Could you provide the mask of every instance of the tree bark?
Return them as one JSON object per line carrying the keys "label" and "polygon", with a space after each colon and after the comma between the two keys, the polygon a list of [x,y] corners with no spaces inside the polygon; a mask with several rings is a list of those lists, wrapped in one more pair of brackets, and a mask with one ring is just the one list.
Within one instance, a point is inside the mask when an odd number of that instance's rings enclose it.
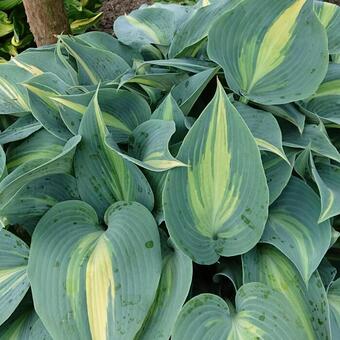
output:
{"label": "tree bark", "polygon": [[30,28],[37,46],[52,44],[57,41],[56,35],[63,33],[69,33],[69,27],[67,15],[65,9],[63,0],[23,0],[26,14]]}

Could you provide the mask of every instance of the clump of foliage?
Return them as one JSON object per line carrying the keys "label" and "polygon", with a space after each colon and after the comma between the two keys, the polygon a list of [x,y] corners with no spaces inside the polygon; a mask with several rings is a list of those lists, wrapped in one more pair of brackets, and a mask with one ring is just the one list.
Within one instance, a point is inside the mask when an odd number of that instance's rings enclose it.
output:
{"label": "clump of foliage", "polygon": [[[11,56],[15,56],[21,51],[34,45],[34,41],[28,25],[22,0],[0,0],[0,62],[6,62]],[[101,4],[101,0],[64,0],[70,24],[70,28],[73,34],[79,34],[84,32],[90,27],[96,24],[101,17],[101,13],[97,13],[98,10]]]}
{"label": "clump of foliage", "polygon": [[339,8],[334,5],[308,0],[220,0],[201,2],[194,6],[157,4],[137,10],[116,20],[114,30],[117,38],[98,32],[85,33],[76,37],[60,36],[56,46],[28,50],[0,67],[1,156],[0,211],[2,226],[0,236],[0,339],[169,339],[178,340],[201,339],[338,339],[340,332],[339,228],[340,196],[340,63]]}

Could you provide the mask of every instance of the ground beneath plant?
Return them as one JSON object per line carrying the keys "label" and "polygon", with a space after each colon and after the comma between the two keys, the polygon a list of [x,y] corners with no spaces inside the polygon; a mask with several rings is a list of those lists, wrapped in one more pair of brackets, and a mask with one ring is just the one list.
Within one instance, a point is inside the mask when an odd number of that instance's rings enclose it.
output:
{"label": "ground beneath plant", "polygon": [[124,13],[129,13],[133,10],[139,8],[143,4],[151,4],[153,0],[105,0],[102,5],[101,10],[103,12],[103,16],[101,22],[101,30],[106,31],[104,32],[112,33],[113,27],[113,23],[117,17],[126,14]]}
{"label": "ground beneath plant", "polygon": [[[130,13],[133,10],[139,8],[143,4],[150,4],[154,1],[150,0],[105,0],[102,5],[101,10],[103,12],[103,16],[101,21],[100,28],[103,31],[110,33],[112,33],[113,29],[113,24],[116,18],[126,13]],[[336,4],[340,6],[340,0],[327,0],[328,2]]]}

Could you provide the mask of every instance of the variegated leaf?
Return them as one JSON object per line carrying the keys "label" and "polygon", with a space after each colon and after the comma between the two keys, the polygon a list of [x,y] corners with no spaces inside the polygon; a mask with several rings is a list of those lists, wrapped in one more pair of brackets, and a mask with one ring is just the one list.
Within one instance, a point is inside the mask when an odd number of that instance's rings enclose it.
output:
{"label": "variegated leaf", "polygon": [[307,287],[304,282],[300,274],[290,260],[272,246],[268,245],[262,245],[255,248],[247,254],[243,255],[243,275],[244,283],[253,282],[261,282],[282,293],[286,298],[287,306],[291,312],[295,312],[298,317],[297,323],[303,332],[301,339],[316,340],[323,340],[330,339],[328,307],[328,303],[324,286],[320,277],[317,271],[313,273]]}
{"label": "variegated leaf", "polygon": [[5,144],[16,141],[24,139],[40,129],[42,126],[40,122],[35,119],[32,115],[29,114],[19,118],[12,124],[6,129],[0,133],[0,144]]}
{"label": "variegated leaf", "polygon": [[159,235],[156,224],[150,212],[140,204],[133,202],[117,202],[106,211],[105,220],[107,228],[100,225],[95,210],[83,201],[67,201],[58,204],[48,211],[39,222],[33,234],[28,269],[28,273],[32,288],[33,298],[36,310],[52,338],[93,339],[99,340],[110,339],[132,340],[141,328],[155,297],[161,270],[161,256]]}
{"label": "variegated leaf", "polygon": [[172,136],[170,142],[174,143],[182,141],[188,130],[186,118],[173,97],[170,93],[157,108],[152,114],[151,117],[153,119],[160,119],[166,121],[175,121],[176,131]]}
{"label": "variegated leaf", "polygon": [[26,310],[19,314],[16,318],[12,318],[2,325],[0,329],[0,338],[4,340],[53,340],[49,334],[39,318],[35,312],[33,308],[29,310]]}
{"label": "variegated leaf", "polygon": [[81,85],[98,85],[100,82],[111,81],[122,76],[126,72],[130,70],[130,66],[118,55],[112,52],[97,49],[78,42],[71,37],[63,36],[61,37],[60,42],[74,58],[78,66],[78,80]]}
{"label": "variegated leaf", "polygon": [[329,53],[332,54],[340,53],[340,33],[339,29],[340,21],[340,8],[335,4],[319,1],[314,1],[314,9],[320,21],[325,28],[327,32]]}
{"label": "variegated leaf", "polygon": [[0,208],[2,208],[12,200],[15,194],[25,185],[31,181],[43,176],[61,173],[69,173],[72,171],[73,163],[73,158],[77,144],[81,141],[81,136],[75,136],[68,141],[64,146],[61,152],[57,156],[50,158],[44,158],[29,160],[19,166],[0,182]]}
{"label": "variegated leaf", "polygon": [[330,310],[330,317],[331,331],[333,339],[335,339],[340,333],[340,279],[338,279],[332,283],[329,289],[327,294]]}
{"label": "variegated leaf", "polygon": [[320,208],[320,199],[310,187],[301,180],[293,176],[280,196],[270,208],[269,213],[269,217],[262,237],[262,241],[273,245],[286,255],[294,264],[300,273],[304,281],[307,285],[312,273],[316,270],[329,247],[331,240],[331,226],[328,220],[318,225],[318,220]]}
{"label": "variegated leaf", "polygon": [[154,202],[153,194],[149,185],[142,172],[138,169],[136,165],[126,160],[113,149],[106,145],[105,140],[108,133],[98,102],[98,93],[96,92],[87,109],[80,124],[79,132],[82,137],[82,141],[79,146],[75,155],[74,169],[80,195],[81,199],[93,206],[101,219],[105,211],[113,202],[124,200],[127,201],[136,201],[141,203],[151,210],[153,206]]}
{"label": "variegated leaf", "polygon": [[327,124],[333,124],[340,125],[340,112],[339,114],[340,106],[340,64],[329,64],[328,72],[325,78],[320,86],[314,94],[303,102],[303,107],[312,112],[316,114]]}
{"label": "variegated leaf", "polygon": [[162,8],[154,8],[150,7],[134,11],[127,15],[122,16],[117,19],[114,24],[114,30],[115,34],[122,43],[137,48],[148,44],[152,44],[166,46],[170,45],[170,43],[175,32],[176,26],[174,15],[168,9]]}
{"label": "variegated leaf", "polygon": [[19,225],[31,234],[40,218],[54,205],[59,202],[75,199],[79,199],[79,197],[75,178],[66,174],[54,174],[56,175],[51,175],[40,177],[23,186],[5,206],[0,211],[0,216],[4,223],[11,225]]}
{"label": "variegated leaf", "polygon": [[20,166],[30,161],[37,160],[51,159],[55,157],[62,152],[65,142],[51,134],[44,129],[41,129],[24,140],[19,143],[15,144],[10,144],[7,151],[7,168],[9,172],[11,172]]}
{"label": "variegated leaf", "polygon": [[72,135],[65,125],[59,113],[59,109],[55,102],[51,100],[51,97],[60,94],[64,94],[69,86],[62,80],[52,73],[45,73],[42,75],[34,77],[24,83],[24,85],[28,91],[29,103],[32,114],[41,124],[45,129],[57,137],[65,141],[72,137]]}
{"label": "variegated leaf", "polygon": [[172,333],[175,322],[180,311],[187,297],[190,288],[192,277],[192,264],[191,260],[172,244],[171,239],[167,239],[165,233],[161,233],[162,257],[163,261],[162,272],[158,288],[156,297],[142,328],[135,340],[147,340],[151,339],[158,340],[168,340]]}
{"label": "variegated leaf", "polygon": [[323,222],[332,217],[340,214],[340,167],[335,165],[329,164],[329,165],[320,163],[314,164],[313,158],[310,158],[312,175],[318,187],[321,199],[321,209],[319,218],[319,222]]}
{"label": "variegated leaf", "polygon": [[1,305],[0,314],[0,326],[8,319],[25,295],[29,288],[29,283],[27,275],[27,265],[29,252],[29,248],[23,241],[13,234],[4,229],[0,229],[0,307]]}
{"label": "variegated leaf", "polygon": [[231,303],[215,295],[209,294],[202,294],[197,296],[188,302],[184,307],[176,323],[172,340],[195,339],[203,339],[220,340],[225,339],[232,340],[255,339],[271,340],[274,339],[285,339],[289,340],[302,339],[304,335],[302,327],[298,323],[299,319],[296,311],[292,310],[285,299],[284,295],[261,283],[253,282],[242,286],[237,292],[235,300],[236,307],[234,308]]}
{"label": "variegated leaf", "polygon": [[261,150],[269,151],[279,156],[285,160],[289,163],[282,146],[282,138],[281,131],[279,125],[276,120],[271,113],[261,110],[253,108],[240,102],[236,102],[232,103],[241,115],[256,140],[256,142],[260,149]]}
{"label": "variegated leaf", "polygon": [[172,156],[169,150],[169,142],[176,129],[174,121],[169,121],[152,119],[145,122],[140,125],[134,130],[129,138],[128,153],[121,152],[114,139],[109,136],[106,139],[106,144],[124,158],[134,163],[139,166],[152,171],[165,171],[177,167],[182,167],[187,165]]}
{"label": "variegated leaf", "polygon": [[27,71],[14,65],[6,64],[0,64],[0,110],[1,114],[11,114],[20,116],[30,111],[28,103],[27,95],[26,91],[19,83],[29,79],[32,75]]}
{"label": "variegated leaf", "polygon": [[181,168],[173,169],[169,172],[164,190],[164,202],[165,220],[170,233],[177,246],[181,249],[196,262],[203,264],[210,264],[216,262],[220,255],[231,256],[244,253],[253,247],[259,240],[262,234],[267,217],[268,203],[268,190],[259,152],[253,137],[239,114],[230,102],[221,85],[219,84],[214,98],[194,124],[185,138],[177,156],[179,160],[188,165],[188,168]]}
{"label": "variegated leaf", "polygon": [[219,68],[213,68],[196,74],[187,79],[184,80],[172,89],[171,93],[178,105],[185,115],[188,115],[193,106],[209,83],[216,74]]}
{"label": "variegated leaf", "polygon": [[[102,115],[106,126],[116,142],[126,142],[128,137],[137,126],[150,118],[151,113],[150,108],[146,101],[141,97],[133,93],[124,90],[108,89],[98,89],[98,103],[102,111]],[[50,98],[59,105],[60,114],[68,129],[74,134],[78,133],[81,120],[95,92],[91,91],[83,94],[54,96]]]}
{"label": "variegated leaf", "polygon": [[315,92],[326,73],[328,62],[327,34],[313,10],[313,0],[261,0],[260,2],[251,0],[244,0],[233,10],[225,14],[215,22],[209,33],[208,42],[208,56],[223,68],[229,85],[234,92],[254,101],[264,104],[282,104],[304,99]]}
{"label": "variegated leaf", "polygon": [[292,165],[295,161],[295,153],[288,153],[287,155],[290,162],[289,165],[286,161],[272,153],[262,152],[262,160],[265,173],[269,190],[269,203],[272,204],[280,195],[288,183],[291,177],[293,169]]}
{"label": "variegated leaf", "polygon": [[197,52],[197,47],[208,35],[209,30],[217,19],[223,14],[231,10],[241,2],[241,0],[220,0],[197,9],[185,22],[176,33],[170,47],[169,54],[170,58],[178,56],[194,56]]}
{"label": "variegated leaf", "polygon": [[332,143],[329,138],[324,126],[320,121],[319,125],[313,124],[306,124],[302,134],[300,134],[298,130],[291,125],[287,124],[283,126],[281,123],[281,127],[283,138],[283,145],[288,147],[302,149],[306,149],[310,144],[310,149],[320,155],[334,160],[340,162],[340,153]]}
{"label": "variegated leaf", "polygon": [[142,60],[141,54],[137,51],[119,42],[116,38],[109,34],[103,32],[97,31],[91,31],[75,37],[76,40],[80,40],[90,46],[95,48],[112,52],[118,55],[123,59],[131,66],[132,66],[134,60]]}

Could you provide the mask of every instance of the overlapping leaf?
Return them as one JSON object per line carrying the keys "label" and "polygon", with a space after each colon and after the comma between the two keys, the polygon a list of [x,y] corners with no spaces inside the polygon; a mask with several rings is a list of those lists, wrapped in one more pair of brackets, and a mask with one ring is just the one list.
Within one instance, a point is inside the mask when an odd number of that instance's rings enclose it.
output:
{"label": "overlapping leaf", "polygon": [[271,207],[269,212],[269,216],[262,239],[262,241],[273,245],[285,254],[294,264],[307,284],[312,274],[317,268],[328,249],[331,241],[331,226],[329,221],[319,224],[318,221],[320,206],[320,199],[307,184],[293,176],[281,195]]}
{"label": "overlapping leaf", "polygon": [[105,213],[106,231],[100,226],[96,213],[88,204],[80,201],[67,201],[56,205],[45,214],[38,224],[33,235],[28,270],[36,310],[52,338],[113,339],[133,339],[142,326],[155,297],[161,270],[161,256],[159,235],[156,224],[150,212],[138,203],[119,202],[111,206]]}
{"label": "overlapping leaf", "polygon": [[29,288],[29,283],[27,275],[27,266],[29,251],[28,246],[20,239],[11,233],[3,229],[0,229],[0,302],[1,306],[0,313],[0,326],[8,319],[25,295]]}
{"label": "overlapping leaf", "polygon": [[296,1],[286,0],[279,1],[265,0],[259,2],[251,0],[244,0],[233,10],[224,14],[213,26],[209,33],[208,52],[210,58],[223,67],[229,85],[233,91],[254,101],[264,104],[282,104],[303,99],[315,92],[325,75],[328,63],[328,55],[327,36],[325,30],[314,13],[312,0],[300,0]]}
{"label": "overlapping leaf", "polygon": [[215,295],[209,294],[204,294],[197,296],[186,304],[181,313],[175,326],[175,331],[172,338],[175,340],[188,339],[192,337],[199,339],[210,339],[214,340],[229,339],[238,340],[255,338],[270,339],[291,339],[291,340],[304,337],[303,331],[298,322],[298,316],[296,312],[291,309],[283,295],[261,283],[252,282],[241,287],[236,296],[236,310],[234,310],[230,303],[226,303],[223,299]]}
{"label": "overlapping leaf", "polygon": [[197,262],[207,264],[215,263],[220,255],[229,256],[243,253],[249,250],[258,242],[263,230],[267,216],[268,202],[268,190],[260,157],[255,141],[239,114],[230,102],[221,85],[219,84],[214,98],[195,123],[185,138],[177,156],[179,160],[188,165],[188,168],[173,169],[169,173],[164,191],[164,202],[165,218],[168,229],[176,244],[181,249]]}
{"label": "overlapping leaf", "polygon": [[146,179],[143,174],[134,164],[127,161],[113,149],[106,145],[105,138],[108,133],[98,103],[98,93],[96,93],[90,103],[84,115],[79,129],[79,133],[82,137],[82,141],[79,146],[75,155],[74,170],[81,199],[90,204],[95,208],[99,216],[102,217],[105,211],[113,202],[123,200],[140,202],[150,209],[152,209],[154,202],[152,191]]}

